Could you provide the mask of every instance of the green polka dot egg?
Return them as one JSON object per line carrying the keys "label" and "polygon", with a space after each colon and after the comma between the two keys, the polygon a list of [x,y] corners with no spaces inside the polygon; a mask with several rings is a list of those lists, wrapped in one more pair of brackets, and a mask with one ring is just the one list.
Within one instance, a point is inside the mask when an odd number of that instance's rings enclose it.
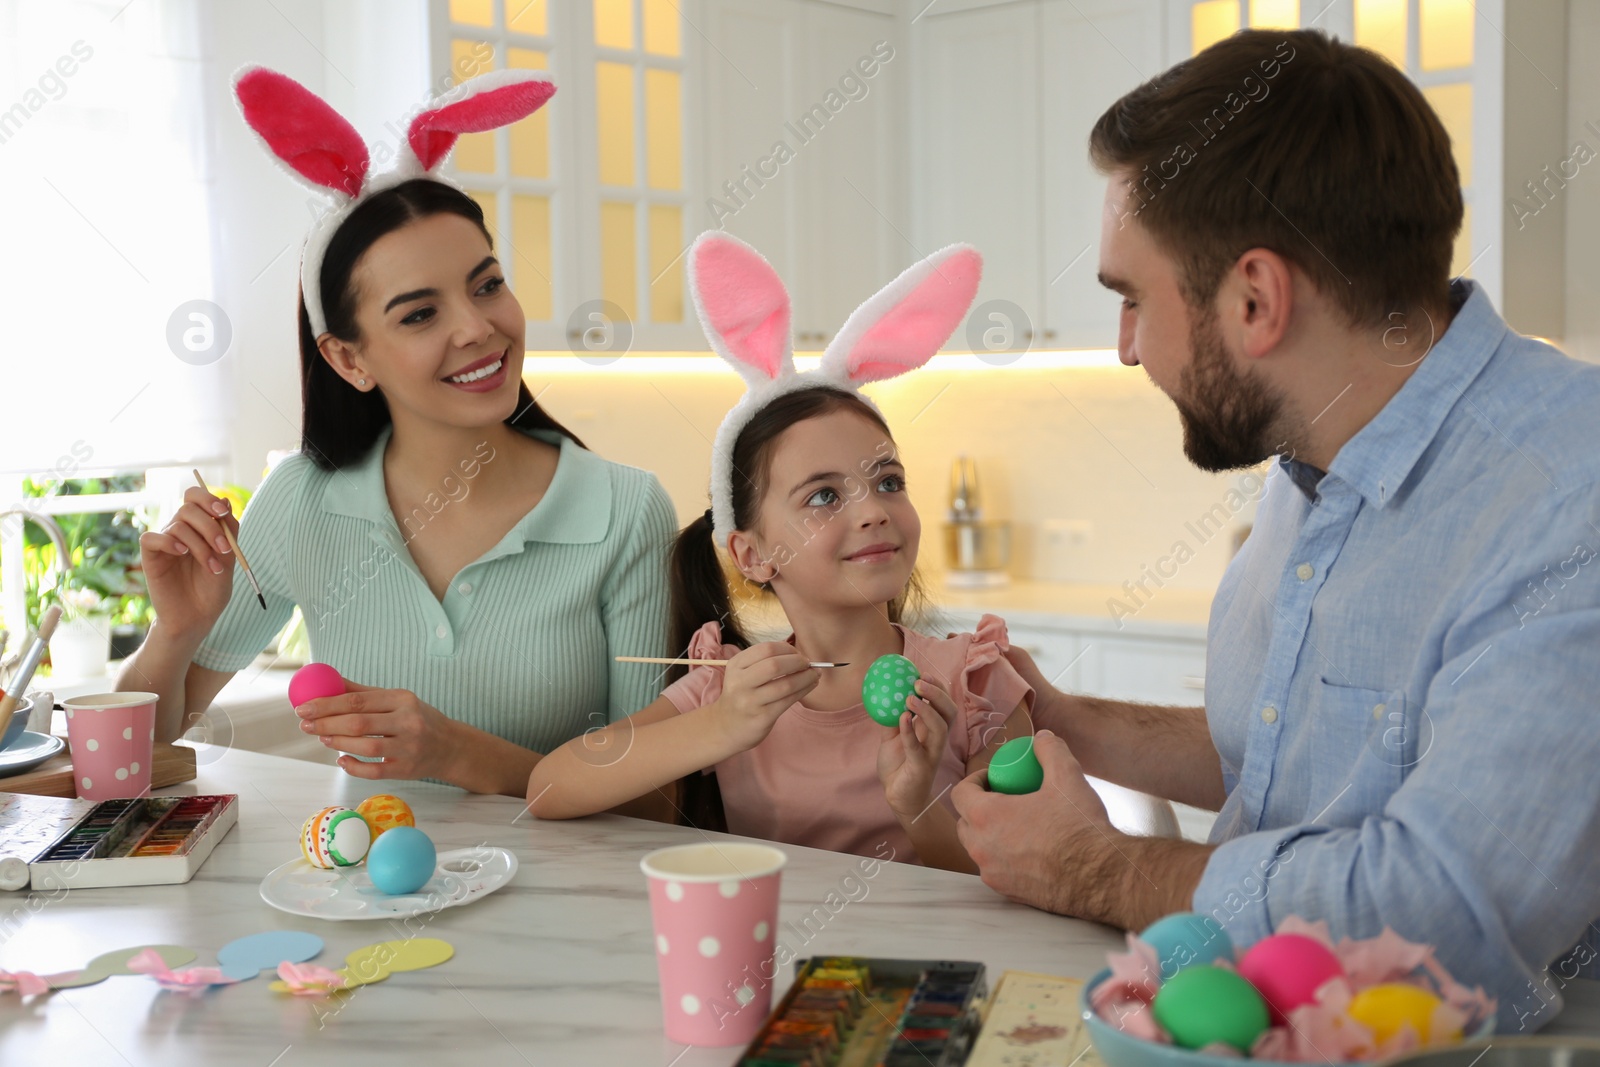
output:
{"label": "green polka dot egg", "polygon": [[915,665],[905,657],[894,653],[877,658],[867,670],[862,687],[863,704],[870,717],[879,724],[892,727],[898,724],[901,714],[907,710],[907,698],[914,694],[914,684],[921,676]]}

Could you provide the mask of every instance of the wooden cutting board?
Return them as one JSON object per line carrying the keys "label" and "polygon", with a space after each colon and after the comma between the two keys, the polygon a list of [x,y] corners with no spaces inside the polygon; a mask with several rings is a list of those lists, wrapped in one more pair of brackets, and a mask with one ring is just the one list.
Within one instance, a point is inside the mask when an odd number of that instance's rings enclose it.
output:
{"label": "wooden cutting board", "polygon": [[[0,791],[46,796],[76,797],[69,747],[30,771],[0,779]],[[153,747],[151,788],[155,789],[193,780],[197,777],[196,749],[188,746],[179,746],[168,743],[155,743]]]}

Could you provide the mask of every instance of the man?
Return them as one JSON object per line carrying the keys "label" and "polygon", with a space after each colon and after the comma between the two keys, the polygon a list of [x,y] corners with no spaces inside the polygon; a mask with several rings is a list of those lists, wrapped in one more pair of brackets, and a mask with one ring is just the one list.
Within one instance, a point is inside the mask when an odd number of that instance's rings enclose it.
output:
{"label": "man", "polygon": [[[1252,534],[1228,569],[1211,608],[1205,708],[1146,707],[1058,693],[1021,652],[1013,659],[1035,687],[1044,788],[1021,798],[986,792],[977,774],[953,791],[961,838],[991,886],[1018,901],[1135,930],[1167,912],[1193,910],[1214,919],[1240,947],[1266,936],[1288,915],[1327,921],[1334,937],[1396,933],[1434,945],[1453,975],[1498,997],[1500,1031],[1538,1028],[1561,1010],[1560,986],[1594,961],[1591,921],[1600,915],[1600,452],[1600,371],[1509,330],[1477,285],[1448,275],[1463,208],[1447,135],[1417,88],[1382,58],[1312,31],[1239,33],[1147,82],[1111,106],[1090,134],[1091,157],[1109,177],[1099,277],[1124,298],[1118,349],[1176,403],[1188,458],[1207,471],[1238,469],[1276,457]],[[1124,836],[1112,828],[1084,773],[1220,813],[1208,844]]]}

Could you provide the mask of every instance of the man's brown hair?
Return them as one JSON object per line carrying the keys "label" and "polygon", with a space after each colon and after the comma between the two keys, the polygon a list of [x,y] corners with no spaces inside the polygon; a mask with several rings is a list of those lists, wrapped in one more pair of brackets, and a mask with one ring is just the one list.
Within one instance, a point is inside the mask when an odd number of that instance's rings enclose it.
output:
{"label": "man's brown hair", "polygon": [[1250,248],[1269,248],[1297,266],[1356,326],[1384,322],[1392,312],[1447,308],[1451,251],[1464,216],[1458,175],[1446,130],[1417,87],[1382,56],[1315,31],[1241,31],[1147,81],[1118,100],[1100,117],[1089,137],[1090,156],[1099,170],[1128,177],[1127,215],[1136,219],[1176,261],[1180,285],[1191,306],[1209,307],[1227,270]]}

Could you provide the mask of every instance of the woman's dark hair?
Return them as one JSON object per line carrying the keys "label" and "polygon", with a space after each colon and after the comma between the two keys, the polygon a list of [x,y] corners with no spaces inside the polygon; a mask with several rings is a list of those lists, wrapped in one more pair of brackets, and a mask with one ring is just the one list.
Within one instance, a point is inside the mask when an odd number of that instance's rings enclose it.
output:
{"label": "woman's dark hair", "polygon": [[[795,424],[840,410],[855,412],[872,421],[890,441],[892,436],[881,415],[856,394],[827,387],[816,387],[785,394],[761,409],[737,436],[732,454],[734,524],[739,530],[753,527],[770,470],[773,447],[778,437]],[[715,548],[711,518],[703,514],[678,534],[669,563],[671,649],[682,656],[696,630],[707,621],[719,621],[723,642],[747,648],[751,642],[740,629],[730,593],[730,579]],[[914,574],[906,593],[887,605],[890,622],[901,622],[909,603],[920,603],[923,588]],[[681,664],[672,668],[669,678],[679,678],[688,669]]]}
{"label": "woman's dark hair", "polygon": [[[476,224],[492,247],[493,238],[485,224],[482,209],[470,196],[438,180],[412,179],[382,191],[362,202],[341,225],[329,243],[321,268],[320,291],[328,332],[350,344],[359,341],[352,275],[360,259],[378,239],[415,220],[446,213],[456,214]],[[298,315],[302,373],[302,449],[322,470],[336,470],[365,457],[392,419],[381,390],[366,392],[355,389],[332,370],[319,351],[302,295]],[[583,441],[538,406],[525,383],[520,383],[517,411],[505,423],[523,430],[545,430],[559,433],[583,448]]]}

